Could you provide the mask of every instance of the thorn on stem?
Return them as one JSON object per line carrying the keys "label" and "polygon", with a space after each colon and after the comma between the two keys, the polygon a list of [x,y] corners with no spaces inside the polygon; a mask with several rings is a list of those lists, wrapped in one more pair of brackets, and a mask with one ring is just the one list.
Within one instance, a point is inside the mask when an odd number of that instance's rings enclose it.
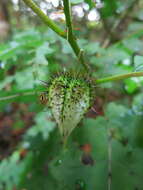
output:
{"label": "thorn on stem", "polygon": [[49,84],[49,83],[42,80],[38,80],[44,84],[44,86],[48,86]]}
{"label": "thorn on stem", "polygon": [[98,113],[93,106],[91,109],[95,114],[99,114]]}

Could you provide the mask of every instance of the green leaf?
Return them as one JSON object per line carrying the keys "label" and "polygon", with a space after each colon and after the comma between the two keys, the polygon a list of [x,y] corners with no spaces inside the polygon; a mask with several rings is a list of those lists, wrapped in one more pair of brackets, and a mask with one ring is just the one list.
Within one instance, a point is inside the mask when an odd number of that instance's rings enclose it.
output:
{"label": "green leaf", "polygon": [[78,4],[83,2],[85,0],[71,0],[71,3],[74,4]]}
{"label": "green leaf", "polygon": [[[31,128],[28,130],[26,135],[30,137],[33,137],[38,136],[39,133],[41,133],[43,137],[44,140],[47,140],[49,136],[49,133],[54,129],[55,125],[55,123],[47,119],[50,118],[50,114],[47,112],[49,112],[48,110],[45,112],[41,112],[37,114],[35,119],[36,125]],[[43,123],[43,125],[40,124]]]}
{"label": "green leaf", "polygon": [[104,6],[101,10],[101,13],[102,17],[106,17],[104,18],[111,16],[116,12],[117,6],[117,1],[115,0],[109,1],[111,0],[103,0]]}
{"label": "green leaf", "polygon": [[126,81],[125,79],[125,90],[130,94],[134,93],[138,88],[138,84],[135,80],[131,79],[127,79]]}
{"label": "green leaf", "polygon": [[12,57],[15,57],[15,53],[17,49],[18,51],[19,45],[17,42],[12,42],[8,45],[10,46],[5,46],[5,48],[1,50],[0,51],[0,60],[6,60]]}
{"label": "green leaf", "polygon": [[36,53],[35,62],[38,64],[48,65],[48,62],[46,58],[46,55],[53,54],[54,52],[54,50],[53,49],[49,47],[49,43],[48,42],[44,42],[43,44],[36,49]]}
{"label": "green leaf", "polygon": [[89,6],[91,10],[93,7],[95,7],[96,4],[95,4],[94,0],[84,0]]}
{"label": "green leaf", "polygon": [[100,47],[98,42],[94,43],[89,43],[84,47],[85,51],[86,52],[90,55],[94,54],[100,51]]}
{"label": "green leaf", "polygon": [[137,95],[136,95],[133,100],[133,103],[132,108],[135,114],[140,115],[142,115],[143,113],[143,94],[142,93]]}
{"label": "green leaf", "polygon": [[143,49],[143,45],[139,39],[134,38],[130,38],[123,41],[124,46],[131,50],[133,52],[137,52],[141,49]]}
{"label": "green leaf", "polygon": [[7,76],[4,80],[0,82],[0,90],[1,90],[5,87],[7,87],[5,86],[9,84],[16,78],[13,76]]}
{"label": "green leaf", "polygon": [[134,58],[134,61],[135,71],[142,71],[143,69],[143,56],[136,55]]}

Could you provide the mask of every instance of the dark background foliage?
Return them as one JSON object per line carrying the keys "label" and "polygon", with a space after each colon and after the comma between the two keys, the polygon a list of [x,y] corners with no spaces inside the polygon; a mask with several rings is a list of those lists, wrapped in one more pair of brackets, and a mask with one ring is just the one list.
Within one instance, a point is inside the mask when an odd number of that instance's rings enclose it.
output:
{"label": "dark background foliage", "polygon": [[[65,70],[80,68],[75,56],[67,41],[61,38],[50,29],[45,26],[42,22],[21,0],[14,1],[2,0],[0,2],[0,190],[55,190],[104,190],[108,189],[115,190],[143,190],[143,111],[143,77],[127,79],[119,82],[106,83],[96,87],[96,96],[93,107],[96,111],[90,110],[70,137],[66,150],[63,149],[61,139],[55,122],[49,109],[39,103],[38,94],[39,90],[43,91],[43,88],[39,80],[48,81],[58,72]],[[92,68],[92,77],[99,78],[111,75],[122,74],[130,72],[143,70],[143,4],[142,0],[103,0],[102,2],[89,0],[72,0],[74,32],[77,37],[78,43],[85,52],[85,57],[86,61]],[[61,6],[45,0],[35,0],[45,13],[49,15],[65,30],[65,26]]]}

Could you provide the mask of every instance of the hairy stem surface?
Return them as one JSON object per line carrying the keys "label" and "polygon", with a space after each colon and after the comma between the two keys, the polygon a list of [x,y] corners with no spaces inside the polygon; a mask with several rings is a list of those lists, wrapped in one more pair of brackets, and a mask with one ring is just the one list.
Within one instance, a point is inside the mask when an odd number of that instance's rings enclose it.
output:
{"label": "hairy stem surface", "polygon": [[71,5],[69,0],[63,0],[64,4],[64,11],[66,19],[67,33],[67,39],[73,50],[75,54],[80,62],[84,67],[85,69],[89,70],[88,66],[86,65],[84,61],[83,50],[79,48],[78,44],[77,43],[76,38],[73,33],[72,21],[71,10]]}
{"label": "hairy stem surface", "polygon": [[111,77],[107,77],[99,79],[98,79],[94,82],[97,84],[109,82],[121,80],[126,79],[132,77],[139,77],[143,76],[143,72],[134,72],[130,73],[124,74],[112,76]]}

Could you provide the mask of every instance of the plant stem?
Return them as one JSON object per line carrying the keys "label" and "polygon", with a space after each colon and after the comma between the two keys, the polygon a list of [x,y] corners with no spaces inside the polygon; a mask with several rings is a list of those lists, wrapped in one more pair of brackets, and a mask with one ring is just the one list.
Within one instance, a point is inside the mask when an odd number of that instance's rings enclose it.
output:
{"label": "plant stem", "polygon": [[66,38],[66,33],[54,22],[45,14],[44,13],[32,0],[23,0],[27,6],[31,8],[42,20],[45,24],[59,35],[64,38]]}
{"label": "plant stem", "polygon": [[[109,82],[110,82],[126,79],[132,77],[140,77],[142,76],[143,78],[143,72],[131,72],[133,73],[129,73],[120,75],[110,76],[112,77],[107,77],[95,80],[95,83],[98,84]],[[36,93],[33,91],[29,92],[20,92],[16,94],[7,96],[5,97],[0,97],[0,101],[8,100],[9,99],[13,99],[17,97],[24,96],[33,95]],[[43,91],[42,90],[38,90],[39,93]]]}
{"label": "plant stem", "polygon": [[124,74],[112,76],[111,77],[107,77],[95,80],[95,83],[98,84],[109,82],[120,80],[126,79],[132,77],[139,77],[143,76],[143,72],[134,72],[130,73]]}
{"label": "plant stem", "polygon": [[74,37],[72,28],[71,11],[70,4],[69,0],[63,0],[64,2],[64,10],[66,19],[67,31],[65,32],[54,22],[45,14],[43,12],[33,1],[34,0],[23,0],[27,6],[31,8],[42,20],[45,24],[58,34],[60,36],[64,38],[68,41],[74,52],[80,63],[83,65],[85,69],[89,70],[89,67],[85,64],[83,54],[83,50],[79,48],[78,44],[77,44],[75,36]]}
{"label": "plant stem", "polygon": [[72,24],[71,11],[71,5],[69,1],[70,0],[63,0],[64,6],[64,11],[66,19],[66,23],[67,27],[69,30],[69,34],[72,34],[73,36]]}
{"label": "plant stem", "polygon": [[26,92],[24,93],[18,93],[16,94],[3,97],[0,97],[0,101],[2,101],[16,98],[17,97],[24,96],[33,95],[36,93],[34,92]]}
{"label": "plant stem", "polygon": [[84,67],[85,69],[89,70],[89,67],[85,64],[83,54],[83,50],[79,48],[79,47],[77,43],[76,38],[73,33],[72,21],[71,14],[71,5],[69,0],[63,0],[64,6],[64,11],[66,19],[67,33],[67,39],[71,46],[75,54],[80,62]]}
{"label": "plant stem", "polygon": [[124,32],[132,20],[130,17],[131,14],[135,7],[136,6],[138,5],[139,0],[134,0],[132,1],[131,1],[127,9],[120,14],[119,19],[116,20],[112,27],[110,27],[109,28],[108,23],[106,19],[101,20],[103,21],[103,25],[105,30],[106,31],[108,32],[104,35],[106,35],[106,40],[105,38],[102,44],[102,47],[105,48],[106,48],[110,45],[111,41],[113,43],[114,41],[114,43],[121,40],[121,36],[122,32]]}

